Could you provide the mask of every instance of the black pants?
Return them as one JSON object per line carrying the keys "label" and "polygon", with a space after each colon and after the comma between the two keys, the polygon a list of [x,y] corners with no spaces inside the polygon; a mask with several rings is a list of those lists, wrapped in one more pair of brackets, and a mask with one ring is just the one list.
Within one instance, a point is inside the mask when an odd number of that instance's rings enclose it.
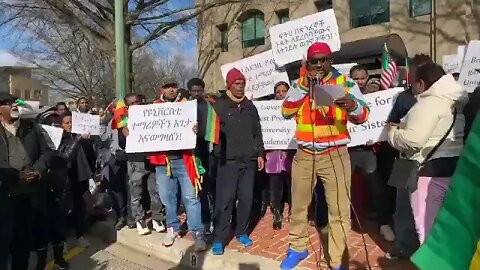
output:
{"label": "black pants", "polygon": [[[370,149],[368,150],[351,150],[349,151],[351,159],[352,171],[359,170],[363,171],[365,174],[367,183],[371,192],[372,204],[377,216],[377,220],[380,225],[387,225],[391,223],[395,207],[395,189],[393,189],[387,185],[388,179],[385,175],[380,174],[380,167],[385,163],[377,162],[381,159],[376,155],[382,155],[379,153],[375,153]],[[387,168],[382,167],[382,171],[386,174]]]}
{"label": "black pants", "polygon": [[0,216],[0,270],[6,270],[7,268],[9,255],[11,255],[11,270],[28,270],[30,252],[32,245],[33,204],[33,197],[30,195],[23,195],[13,196],[9,198],[10,207]]}
{"label": "black pants", "polygon": [[71,194],[72,194],[73,207],[70,214],[70,222],[75,232],[77,238],[82,237],[86,233],[87,227],[87,214],[86,203],[83,194],[89,190],[89,185],[88,181],[84,181],[78,182],[72,182],[72,190]]}
{"label": "black pants", "polygon": [[270,174],[268,181],[268,186],[270,197],[270,203],[273,209],[279,210],[283,210],[283,202],[285,197],[288,204],[290,205],[291,201],[291,194],[290,190],[291,184],[291,174],[285,171],[278,174]]}
{"label": "black pants", "polygon": [[235,164],[226,164],[219,167],[216,185],[215,220],[215,232],[214,230],[215,241],[224,243],[228,238],[230,234],[230,222],[233,210],[236,204],[236,220],[235,235],[238,236],[246,233],[250,218],[253,196],[255,171],[256,171],[254,167],[248,168],[241,168]]}
{"label": "black pants", "polygon": [[42,208],[35,211],[34,240],[34,247],[38,249],[46,247],[50,242],[53,245],[57,245],[63,243],[66,238],[66,224],[68,209],[65,208],[66,203],[62,201],[60,197],[52,192],[47,192],[45,196],[44,204]]}
{"label": "black pants", "polygon": [[115,161],[115,163],[108,168],[109,172],[109,178],[106,183],[106,187],[107,191],[111,198],[113,203],[113,208],[117,216],[117,218],[122,217],[128,217],[131,213],[129,205],[128,181],[127,172],[127,161]]}

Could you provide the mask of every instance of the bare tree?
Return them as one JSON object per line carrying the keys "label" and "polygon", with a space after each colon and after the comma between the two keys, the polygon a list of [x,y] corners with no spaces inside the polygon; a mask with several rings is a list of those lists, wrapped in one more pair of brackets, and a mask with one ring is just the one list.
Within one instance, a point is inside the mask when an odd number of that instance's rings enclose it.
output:
{"label": "bare tree", "polygon": [[[47,22],[68,27],[74,31],[81,32],[91,45],[109,57],[112,71],[115,65],[114,4],[114,0],[10,0],[0,2],[0,25],[9,24],[19,31],[28,31],[39,32],[35,28]],[[163,37],[173,29],[177,27],[191,27],[192,20],[201,14],[210,9],[229,4],[241,2],[243,0],[208,0],[198,1],[192,6],[176,8],[171,8],[174,1],[166,0],[125,0],[126,36],[125,40],[128,50],[128,74],[131,74],[132,59],[133,51],[143,47],[151,42]],[[134,79],[132,74],[128,81]]]}

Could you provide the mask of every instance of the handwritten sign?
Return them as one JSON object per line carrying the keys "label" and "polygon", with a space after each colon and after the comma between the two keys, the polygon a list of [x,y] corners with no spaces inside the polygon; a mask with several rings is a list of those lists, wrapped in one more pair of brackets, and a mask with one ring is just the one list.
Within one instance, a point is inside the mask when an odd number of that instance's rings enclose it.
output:
{"label": "handwritten sign", "polygon": [[377,142],[386,141],[387,135],[387,131],[385,128],[389,114],[392,109],[395,102],[396,98],[400,92],[404,91],[404,88],[398,87],[365,95],[365,98],[370,108],[370,112],[368,121],[360,125],[355,125],[351,123],[348,123],[348,129],[351,137],[351,141],[349,147],[361,145],[365,145],[367,141],[371,140]]}
{"label": "handwritten sign", "polygon": [[262,130],[262,132],[265,149],[269,150],[280,149],[295,149],[298,148],[294,139],[296,124],[294,119],[287,120],[283,118],[281,112],[282,100],[275,100],[273,101],[258,101],[254,102],[259,114]]}
{"label": "handwritten sign", "polygon": [[467,51],[462,65],[458,82],[459,82],[464,90],[470,93],[474,91],[478,87],[480,86],[480,39],[475,41],[471,41],[468,45]]}
{"label": "handwritten sign", "polygon": [[129,107],[129,119],[128,123],[129,135],[126,141],[126,153],[132,153],[153,152],[188,149],[194,149],[196,145],[196,134],[192,131],[197,122],[197,101],[189,101],[187,102],[173,102],[157,104],[133,106]]}
{"label": "handwritten sign", "polygon": [[446,73],[454,73],[459,72],[459,58],[458,54],[452,54],[450,55],[443,55],[443,69],[444,69]]}
{"label": "handwritten sign", "polygon": [[221,66],[221,71],[224,79],[226,80],[226,76],[229,70],[233,68],[237,68],[245,75],[246,79],[245,95],[249,98],[257,98],[273,94],[274,89],[273,88],[276,83],[280,81],[288,82],[289,80],[287,72],[283,71],[277,70],[274,62],[272,51],[270,50],[241,60]]}
{"label": "handwritten sign", "polygon": [[45,139],[46,139],[49,146],[54,150],[58,150],[58,149],[60,145],[63,133],[63,129],[61,128],[45,125],[41,125]]}
{"label": "handwritten sign", "polygon": [[72,112],[72,133],[79,134],[101,135],[100,134],[100,119],[98,115],[94,115],[83,113],[76,112]]}
{"label": "handwritten sign", "polygon": [[273,53],[275,61],[278,66],[283,66],[286,64],[300,60],[304,57],[309,46],[315,42],[326,42],[333,51],[338,51],[341,45],[337,22],[333,9],[328,10],[304,17],[271,27],[269,30]]}

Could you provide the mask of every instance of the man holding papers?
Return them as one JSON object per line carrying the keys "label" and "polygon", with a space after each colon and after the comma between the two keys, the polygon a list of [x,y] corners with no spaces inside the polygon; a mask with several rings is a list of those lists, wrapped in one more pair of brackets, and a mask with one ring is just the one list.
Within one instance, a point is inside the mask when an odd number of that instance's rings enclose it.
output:
{"label": "man holding papers", "polygon": [[[350,159],[347,148],[350,139],[347,127],[347,121],[357,124],[361,124],[367,120],[369,109],[358,87],[351,81],[332,67],[331,50],[327,43],[317,42],[308,47],[306,68],[302,67],[299,80],[290,90],[282,106],[282,114],[286,119],[295,117],[297,124],[295,137],[299,147],[293,161],[292,170],[292,210],[290,224],[290,246],[287,252],[287,256],[281,264],[281,269],[292,269],[308,256],[307,246],[308,240],[308,223],[307,219],[308,209],[318,178],[324,186],[328,210],[329,225],[328,246],[326,257],[332,269],[348,269],[348,265],[342,265],[348,253],[347,246],[347,235],[351,225],[350,216],[350,194],[351,172]],[[314,100],[318,98],[334,98],[331,102],[323,100]],[[342,88],[345,94],[338,96],[338,88]],[[314,91],[322,91],[319,93],[311,93]]]}

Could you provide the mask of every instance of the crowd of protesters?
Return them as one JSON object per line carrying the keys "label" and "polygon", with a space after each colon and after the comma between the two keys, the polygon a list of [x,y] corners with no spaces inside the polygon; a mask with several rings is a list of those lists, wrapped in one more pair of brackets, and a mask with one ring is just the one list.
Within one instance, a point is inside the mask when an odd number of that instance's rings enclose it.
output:
{"label": "crowd of protesters", "polygon": [[[27,270],[31,250],[36,252],[36,270],[46,269],[47,247],[51,243],[55,269],[70,269],[63,255],[68,228],[73,229],[79,246],[88,247],[89,243],[85,236],[93,217],[105,216],[110,208],[115,212],[117,231],[129,226],[143,236],[154,231],[165,234],[163,245],[169,247],[188,230],[195,240],[194,250],[198,252],[207,250],[207,235],[213,234],[212,254],[221,255],[232,234],[245,248],[254,244],[248,234],[254,225],[253,218],[257,213],[261,219],[270,207],[273,217],[273,230],[280,230],[285,219],[290,223],[290,246],[280,268],[292,269],[308,256],[307,245],[309,220],[319,227],[327,227],[328,263],[332,269],[348,269],[347,237],[351,226],[351,216],[355,216],[361,225],[365,216],[375,219],[385,240],[395,243],[385,257],[392,260],[408,258],[426,238],[447,190],[466,136],[478,109],[472,102],[478,96],[477,92],[468,97],[452,75],[447,74],[426,55],[413,56],[408,88],[398,96],[388,119],[388,141],[378,143],[370,141],[365,145],[348,148],[350,138],[346,123],[361,124],[368,120],[369,108],[363,96],[380,90],[378,79],[369,78],[368,69],[360,65],[352,68],[349,74],[341,74],[333,68],[330,48],[325,43],[314,43],[309,49],[298,80],[291,86],[283,81],[275,84],[272,95],[261,99],[283,100],[282,113],[285,118],[295,118],[297,125],[295,136],[298,150],[265,150],[263,143],[260,118],[253,102],[245,96],[246,78],[238,69],[231,69],[226,76],[226,89],[218,96],[206,96],[204,81],[196,77],[187,83],[188,90],[182,90],[174,80],[165,80],[154,103],[197,101],[197,124],[192,131],[197,134],[196,149],[132,154],[125,152],[128,128],[112,128],[115,101],[105,110],[91,110],[88,98],[78,98],[75,110],[81,113],[100,114],[101,135],[72,134],[72,113],[65,103],[60,103],[33,119],[24,119],[19,114],[17,98],[4,92],[0,93],[0,240],[0,269]],[[315,84],[342,86],[346,96],[336,100],[333,106],[315,106],[309,93]],[[220,140],[215,143],[205,140],[208,107],[213,106],[220,120]],[[57,126],[64,130],[58,151],[51,147],[39,124]],[[412,184],[408,173],[391,174],[402,164],[396,164],[399,159],[414,161],[421,165]],[[363,178],[370,201],[351,207],[353,198],[361,191],[355,182]],[[146,104],[145,96],[129,93],[123,100],[128,107]],[[196,186],[200,174],[203,180],[202,188],[197,195]],[[179,216],[183,211],[187,216],[182,225]],[[364,209],[371,214],[362,215]]]}

